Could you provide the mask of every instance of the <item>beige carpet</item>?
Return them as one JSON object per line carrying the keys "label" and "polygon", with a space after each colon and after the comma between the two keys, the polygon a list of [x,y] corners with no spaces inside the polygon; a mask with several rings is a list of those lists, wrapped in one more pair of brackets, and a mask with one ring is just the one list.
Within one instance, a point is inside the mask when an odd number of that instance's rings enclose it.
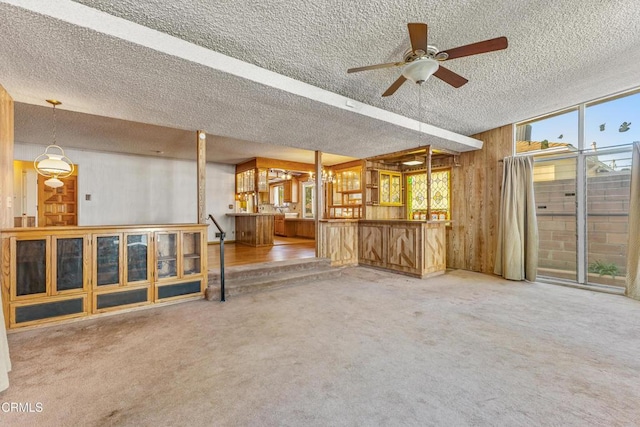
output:
{"label": "beige carpet", "polygon": [[361,425],[472,426],[608,426],[637,425],[640,415],[640,302],[625,297],[549,285],[509,282],[489,276],[459,271],[434,279],[420,280],[363,268],[350,269],[341,280],[311,283],[233,299],[225,303],[198,301],[9,335],[13,364],[10,389],[0,395],[0,402],[42,403],[42,413],[0,413],[0,426],[91,426],[95,425],[168,426],[262,425],[307,426]]}

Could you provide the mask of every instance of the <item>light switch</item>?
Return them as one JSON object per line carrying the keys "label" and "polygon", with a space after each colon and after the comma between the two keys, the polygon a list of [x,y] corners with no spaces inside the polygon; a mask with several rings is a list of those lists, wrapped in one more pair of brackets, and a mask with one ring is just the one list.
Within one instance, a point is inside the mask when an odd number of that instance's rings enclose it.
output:
{"label": "light switch", "polygon": [[91,194],[85,194],[85,200],[87,201],[91,201]]}
{"label": "light switch", "polygon": [[13,197],[11,196],[7,196],[6,201],[6,206],[7,208],[11,208],[12,207]]}
{"label": "light switch", "polygon": [[229,204],[228,207],[229,209],[233,209],[234,207],[234,205],[233,204]]}

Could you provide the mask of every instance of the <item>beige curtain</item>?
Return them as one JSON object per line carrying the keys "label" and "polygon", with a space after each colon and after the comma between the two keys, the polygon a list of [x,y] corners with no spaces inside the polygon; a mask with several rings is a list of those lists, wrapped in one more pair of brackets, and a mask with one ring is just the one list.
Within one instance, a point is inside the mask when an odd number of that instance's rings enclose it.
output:
{"label": "beige curtain", "polygon": [[11,370],[11,363],[9,353],[5,323],[3,313],[2,296],[0,292],[0,392],[8,388],[9,386],[8,372]]}
{"label": "beige curtain", "polygon": [[633,153],[631,177],[631,185],[629,209],[629,226],[627,266],[626,289],[626,295],[632,298],[640,300],[640,142],[634,142],[633,147]]}
{"label": "beige curtain", "polygon": [[504,159],[502,188],[499,215],[498,240],[494,273],[511,280],[522,280],[535,281],[538,262],[538,237],[533,184],[533,163],[531,157],[509,157]]}

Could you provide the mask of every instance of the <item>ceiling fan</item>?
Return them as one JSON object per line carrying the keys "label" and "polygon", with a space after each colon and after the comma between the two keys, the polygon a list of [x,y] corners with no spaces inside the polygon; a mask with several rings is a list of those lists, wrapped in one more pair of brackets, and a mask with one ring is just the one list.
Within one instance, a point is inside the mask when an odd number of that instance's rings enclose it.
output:
{"label": "ceiling fan", "polygon": [[347,69],[347,73],[351,73],[369,70],[404,66],[402,74],[381,96],[385,97],[394,94],[401,85],[408,79],[420,85],[432,75],[457,88],[463,86],[469,80],[442,66],[440,62],[463,57],[505,49],[508,45],[507,37],[500,37],[466,45],[451,49],[440,51],[434,46],[427,44],[427,25],[423,23],[408,23],[408,29],[411,42],[411,48],[405,52],[403,61]]}

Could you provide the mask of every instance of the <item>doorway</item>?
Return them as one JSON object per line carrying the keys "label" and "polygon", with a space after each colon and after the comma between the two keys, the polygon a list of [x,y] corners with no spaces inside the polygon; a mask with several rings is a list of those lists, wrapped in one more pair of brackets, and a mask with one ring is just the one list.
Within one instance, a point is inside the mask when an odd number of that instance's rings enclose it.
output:
{"label": "doorway", "polygon": [[32,161],[14,160],[14,227],[78,226],[78,211],[77,192],[78,166],[74,165],[75,170],[71,176],[61,179],[64,185],[55,189],[44,185],[45,178],[37,174]]}

